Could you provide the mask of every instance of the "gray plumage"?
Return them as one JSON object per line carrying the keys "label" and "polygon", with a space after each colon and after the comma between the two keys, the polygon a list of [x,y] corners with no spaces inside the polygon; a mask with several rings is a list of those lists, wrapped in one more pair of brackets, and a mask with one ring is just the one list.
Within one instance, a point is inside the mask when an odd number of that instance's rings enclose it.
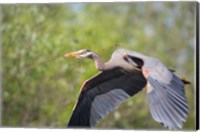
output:
{"label": "gray plumage", "polygon": [[91,114],[90,122],[92,127],[94,127],[99,121],[99,120],[109,113],[109,112],[114,110],[115,109],[122,103],[127,99],[130,97],[127,93],[120,89],[119,89],[115,88],[117,89],[111,91],[107,93],[96,96],[93,102],[92,101]]}
{"label": "gray plumage", "polygon": [[[82,58],[88,58],[92,59],[95,63],[97,69],[102,72],[86,82],[83,86],[79,96],[78,103],[77,103],[70,120],[68,126],[85,126],[94,127],[99,121],[101,119],[111,111],[112,111],[116,108],[128,98],[134,95],[146,86],[147,90],[147,95],[148,103],[150,110],[152,116],[154,120],[160,123],[164,126],[170,129],[178,129],[182,128],[183,124],[186,120],[189,112],[184,89],[184,82],[189,83],[185,80],[182,80],[157,59],[152,57],[146,56],[140,53],[133,51],[123,49],[119,49],[112,53],[111,59],[107,62],[105,64],[99,55],[89,50],[81,50],[77,52],[71,53],[66,55],[66,57],[71,56],[76,56]],[[82,114],[87,113],[84,115]]]}

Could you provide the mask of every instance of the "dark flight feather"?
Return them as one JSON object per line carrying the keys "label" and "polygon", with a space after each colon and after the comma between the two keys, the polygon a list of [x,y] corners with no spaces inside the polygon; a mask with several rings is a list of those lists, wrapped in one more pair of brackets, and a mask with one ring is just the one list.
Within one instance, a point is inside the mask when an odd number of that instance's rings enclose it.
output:
{"label": "dark flight feather", "polygon": [[[138,92],[143,88],[144,88],[146,84],[146,80],[140,72],[132,74],[126,74],[122,72],[121,68],[115,68],[113,69],[108,71],[104,71],[94,77],[90,80],[86,82],[81,91],[79,97],[77,104],[73,112],[67,127],[92,127],[96,125],[98,121],[104,117],[107,113],[113,110],[127,98],[132,96]],[[108,98],[106,99],[111,102],[107,103],[104,98]],[[95,115],[90,112],[96,112],[96,114]],[[99,99],[98,101],[94,101],[96,99],[100,98]],[[96,107],[91,106],[96,104]],[[102,111],[105,110],[105,112]]]}

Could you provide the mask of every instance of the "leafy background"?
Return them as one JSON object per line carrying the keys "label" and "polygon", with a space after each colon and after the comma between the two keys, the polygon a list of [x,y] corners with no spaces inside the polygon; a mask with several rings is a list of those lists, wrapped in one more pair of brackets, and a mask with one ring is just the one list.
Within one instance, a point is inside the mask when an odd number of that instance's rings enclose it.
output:
{"label": "leafy background", "polygon": [[[100,54],[106,62],[109,59],[113,51],[118,48],[124,48],[140,52],[144,54],[158,58],[167,66],[176,70],[176,74],[180,76],[184,76],[193,83],[185,88],[190,111],[187,121],[184,125],[183,129],[194,129],[196,113],[195,108],[195,66],[194,54],[195,52],[195,2],[133,2],[131,3],[85,3],[41,4],[23,4],[1,5],[2,25],[1,24],[2,52],[2,82],[3,90],[2,97],[3,101],[2,108],[2,126],[8,127],[14,127],[65,128],[71,114],[73,105],[77,99],[80,87],[83,82],[98,72],[95,68],[94,64],[91,60],[67,59],[63,57],[65,53],[85,48],[90,49]],[[124,103],[116,110],[108,115],[98,124],[97,128],[130,129],[166,129],[152,119],[148,106],[145,90],[143,90]]]}

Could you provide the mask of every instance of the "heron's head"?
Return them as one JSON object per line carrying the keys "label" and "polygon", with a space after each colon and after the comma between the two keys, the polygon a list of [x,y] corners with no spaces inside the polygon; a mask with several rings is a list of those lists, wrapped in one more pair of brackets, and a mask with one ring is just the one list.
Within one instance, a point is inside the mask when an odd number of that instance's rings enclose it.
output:
{"label": "heron's head", "polygon": [[83,49],[78,51],[65,54],[65,57],[69,58],[72,57],[84,58],[88,58],[92,59],[93,55],[93,52],[87,49]]}

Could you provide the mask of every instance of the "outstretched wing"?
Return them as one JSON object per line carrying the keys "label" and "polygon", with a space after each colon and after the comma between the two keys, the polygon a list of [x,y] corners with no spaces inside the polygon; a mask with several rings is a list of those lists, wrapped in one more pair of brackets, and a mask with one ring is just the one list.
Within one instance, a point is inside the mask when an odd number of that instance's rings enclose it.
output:
{"label": "outstretched wing", "polygon": [[188,106],[185,95],[184,88],[184,84],[189,84],[189,82],[179,78],[171,71],[158,60],[154,58],[148,57],[135,52],[127,51],[123,50],[123,52],[127,52],[129,59],[133,60],[131,61],[127,59],[127,60],[130,64],[134,62],[135,63],[140,67],[144,76],[147,80],[147,90],[148,102],[153,119],[166,127],[170,129],[175,129],[182,128],[183,124],[186,120],[188,115]]}
{"label": "outstretched wing", "polygon": [[99,74],[88,81],[84,84],[80,93],[77,104],[76,105],[69,122],[67,127],[94,127],[99,121],[101,119],[107,114],[111,111],[112,111],[123,102],[127,99],[135,94],[145,87],[146,83],[146,79],[144,77],[141,72],[127,74],[127,73],[122,72],[121,68],[115,68],[113,69],[108,71],[104,71]]}
{"label": "outstretched wing", "polygon": [[147,80],[148,82],[148,91],[147,89],[148,102],[150,109],[152,115],[154,119],[162,124],[166,127],[170,129],[178,129],[182,128],[183,124],[186,120],[188,115],[188,106],[185,95],[183,82],[173,73],[167,69],[164,65],[159,63],[159,64],[152,69],[143,69]]}

